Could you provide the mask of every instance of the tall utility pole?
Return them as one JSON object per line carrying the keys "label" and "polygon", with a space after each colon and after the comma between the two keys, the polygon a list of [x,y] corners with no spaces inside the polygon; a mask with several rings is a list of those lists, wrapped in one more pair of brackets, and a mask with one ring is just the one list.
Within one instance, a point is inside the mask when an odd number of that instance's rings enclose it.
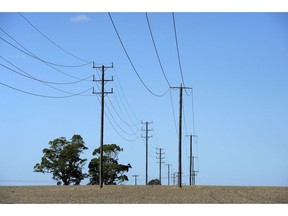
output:
{"label": "tall utility pole", "polygon": [[180,91],[179,108],[179,135],[178,152],[178,185],[181,189],[182,185],[182,101],[183,89],[193,89],[189,87],[182,87],[182,83],[181,82],[180,87],[170,87],[173,89],[179,89]]}
{"label": "tall utility pole", "polygon": [[[161,156],[163,155],[161,154],[164,154],[164,152],[162,152],[163,148],[160,148],[159,151],[159,153],[156,152],[157,155],[158,153],[159,157],[158,158],[156,157],[158,160],[159,158],[159,176],[160,186],[161,184],[161,171],[162,163],[163,163],[165,162],[161,160],[165,158]],[[157,149],[158,151],[158,148]]]}
{"label": "tall utility pole", "polygon": [[111,81],[113,81],[113,76],[111,80],[105,80],[105,69],[108,68],[113,68],[113,63],[112,66],[103,66],[105,65],[99,66],[95,66],[94,61],[93,64],[93,68],[96,68],[101,69],[102,74],[101,79],[102,80],[95,80],[93,75],[93,81],[101,82],[101,92],[94,92],[94,87],[93,90],[93,94],[100,94],[101,96],[101,118],[100,137],[100,154],[99,179],[99,184],[101,189],[103,186],[103,152],[104,134],[104,99],[106,94],[110,94],[113,93],[113,89],[112,88],[110,92],[105,92],[105,91],[104,87],[106,82]]}
{"label": "tall utility pole", "polygon": [[132,177],[135,177],[135,185],[137,185],[137,177],[140,175],[132,175]]}
{"label": "tall utility pole", "polygon": [[171,164],[166,164],[167,167],[168,165],[168,187],[170,184],[170,168]]}
{"label": "tall utility pole", "polygon": [[189,184],[191,185],[195,185],[195,182],[193,177],[195,176],[194,167],[194,158],[192,152],[192,137],[196,137],[196,135],[192,135],[193,134],[189,135],[185,135],[190,137],[190,161],[189,176]]}
{"label": "tall utility pole", "polygon": [[142,127],[142,131],[143,131],[147,132],[145,134],[145,136],[143,136],[141,135],[142,138],[146,138],[146,185],[148,185],[148,139],[152,137],[153,136],[148,136],[148,132],[153,130],[149,129],[148,130],[148,125],[152,123],[153,122],[147,122],[147,121],[145,122],[141,121],[142,124],[145,124],[145,129],[144,131]]}

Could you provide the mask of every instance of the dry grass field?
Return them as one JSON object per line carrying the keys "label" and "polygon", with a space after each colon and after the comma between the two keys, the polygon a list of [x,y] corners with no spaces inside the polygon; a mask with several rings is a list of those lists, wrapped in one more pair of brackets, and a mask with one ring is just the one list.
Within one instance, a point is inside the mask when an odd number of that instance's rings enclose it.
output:
{"label": "dry grass field", "polygon": [[288,204],[288,187],[253,187],[225,186],[183,186],[183,188],[179,188],[175,186],[105,186],[101,189],[97,186],[90,186],[87,185],[83,186],[0,186],[0,203],[5,204],[92,204]]}

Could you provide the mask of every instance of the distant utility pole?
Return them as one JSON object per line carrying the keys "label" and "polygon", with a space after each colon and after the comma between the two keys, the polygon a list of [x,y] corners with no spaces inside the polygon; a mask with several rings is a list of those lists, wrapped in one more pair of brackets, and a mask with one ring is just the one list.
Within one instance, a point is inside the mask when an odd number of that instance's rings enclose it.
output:
{"label": "distant utility pole", "polygon": [[153,136],[148,136],[148,132],[151,131],[152,131],[152,129],[148,129],[148,125],[152,123],[153,122],[147,122],[147,121],[145,122],[141,121],[142,124],[145,124],[145,131],[142,127],[142,131],[143,131],[147,132],[145,134],[145,136],[143,136],[141,135],[142,138],[146,138],[146,185],[148,185],[148,139],[152,137]]}
{"label": "distant utility pole", "polygon": [[177,172],[174,172],[173,175],[173,185],[176,185],[176,176]]}
{"label": "distant utility pole", "polygon": [[195,171],[194,166],[195,162],[194,164],[194,159],[198,157],[194,157],[193,155],[193,166],[192,179],[192,185],[196,185],[195,177],[196,177],[198,171],[199,173],[198,169],[197,171]]}
{"label": "distant utility pole", "polygon": [[137,185],[137,177],[140,175],[132,175],[132,177],[135,177],[135,185]]}
{"label": "distant utility pole", "polygon": [[113,76],[111,80],[105,80],[105,69],[108,68],[113,68],[113,64],[112,62],[112,66],[103,66],[105,65],[99,66],[95,66],[95,64],[93,61],[93,68],[101,69],[102,73],[101,80],[95,80],[93,75],[93,81],[101,82],[101,92],[94,92],[94,87],[93,90],[93,94],[100,94],[101,96],[101,118],[100,137],[100,154],[99,177],[99,184],[101,189],[103,186],[103,152],[104,134],[104,98],[106,94],[112,94],[113,92],[113,87],[110,92],[105,92],[104,86],[106,82],[111,81],[113,81]]}
{"label": "distant utility pole", "polygon": [[192,152],[192,139],[193,137],[197,137],[198,136],[194,135],[190,134],[192,135],[185,135],[190,137],[190,161],[189,176],[189,184],[191,185],[195,185],[195,178],[194,163],[194,158]]}
{"label": "distant utility pole", "polygon": [[159,176],[160,186],[161,184],[161,171],[162,163],[163,163],[165,162],[161,160],[165,158],[161,156],[163,155],[161,154],[165,154],[166,153],[162,152],[163,148],[158,149],[157,147],[157,150],[159,150],[159,154],[158,152],[155,153],[159,155],[160,156],[155,158],[159,159]]}
{"label": "distant utility pole", "polygon": [[180,87],[170,87],[173,89],[179,89],[180,91],[179,108],[179,136],[178,153],[178,185],[181,189],[182,185],[182,101],[183,89],[193,89],[189,87],[182,87],[182,83],[181,82]]}
{"label": "distant utility pole", "polygon": [[170,184],[170,168],[171,164],[166,164],[167,167],[168,165],[168,187]]}

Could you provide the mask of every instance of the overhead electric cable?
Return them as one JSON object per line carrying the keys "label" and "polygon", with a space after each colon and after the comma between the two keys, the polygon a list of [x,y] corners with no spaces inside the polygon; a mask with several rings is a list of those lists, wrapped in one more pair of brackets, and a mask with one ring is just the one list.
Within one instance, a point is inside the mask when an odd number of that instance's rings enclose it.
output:
{"label": "overhead electric cable", "polygon": [[121,135],[117,129],[115,128],[110,119],[108,115],[107,114],[106,112],[105,115],[109,122],[112,127],[121,138],[127,141],[132,142],[130,141],[135,141],[140,138],[136,137],[135,139],[128,139]]}
{"label": "overhead electric cable", "polygon": [[[157,148],[151,147],[149,144],[148,146],[148,154],[150,159],[155,159],[156,150],[155,152],[155,149]],[[146,146],[145,140],[143,139],[142,139],[144,147],[145,146]]]}
{"label": "overhead electric cable", "polygon": [[[111,126],[115,131],[122,139],[130,142],[131,141],[135,141],[139,138],[137,137],[136,139],[132,140],[128,139],[121,135],[117,129],[115,128],[106,112],[104,112],[105,116],[107,119]],[[100,100],[97,96],[97,99],[99,103],[100,104],[101,104]]]}
{"label": "overhead electric cable", "polygon": [[[70,94],[70,95],[74,95],[74,93],[71,93],[72,92],[64,91],[64,90],[55,87],[48,84],[45,82],[41,80],[35,78],[33,76],[30,75],[28,76],[28,75],[26,75],[19,72],[0,63],[0,66],[1,66],[11,71],[18,74],[19,75],[26,77],[27,78],[31,79],[39,82],[51,88],[52,88],[61,92],[63,92],[63,93]],[[84,96],[84,95],[81,95],[81,96]],[[88,95],[85,95],[85,96],[88,96]],[[90,97],[91,95],[89,95]]]}
{"label": "overhead electric cable", "polygon": [[177,136],[179,137],[179,135],[176,122],[175,114],[173,102],[172,95],[171,91],[172,91],[170,88],[170,98],[172,109],[174,124]]}
{"label": "overhead electric cable", "polygon": [[184,126],[186,135],[188,135],[188,133],[186,125],[186,121],[185,110],[184,105],[185,107],[184,101],[181,103],[183,103],[182,110],[183,108],[183,112]]}
{"label": "overhead electric cable", "polygon": [[[111,117],[120,130],[126,134],[127,135],[133,135],[137,137],[138,138],[136,135],[138,132],[136,132],[132,131],[130,127],[129,128],[132,133],[129,133],[127,132],[123,129],[122,128],[115,119],[112,114],[109,108],[109,106],[107,106],[107,102],[104,102],[109,113]],[[110,103],[116,114],[119,115],[117,111],[115,109],[112,103]],[[98,85],[97,86],[97,87],[100,92],[100,89]],[[119,117],[121,120],[123,119]],[[108,95],[107,96],[108,98]],[[98,100],[98,97],[97,98]]]}
{"label": "overhead electric cable", "polygon": [[145,13],[147,22],[149,29],[152,41],[153,41],[154,48],[156,53],[159,64],[161,68],[162,73],[169,87],[171,88],[171,85],[168,80],[165,73],[160,59],[157,48],[156,49],[156,45],[153,35],[150,24],[147,12]]}
{"label": "overhead electric cable", "polygon": [[91,62],[79,65],[66,65],[53,63],[42,59],[36,56],[32,55],[29,53],[17,47],[6,40],[4,38],[0,37],[0,39],[16,49],[31,57],[43,62],[46,63],[56,66],[63,67],[80,67],[85,66],[89,64],[91,64]]}
{"label": "overhead electric cable", "polygon": [[[126,116],[123,112],[121,106],[118,101],[117,97],[115,96],[113,99],[115,100],[122,115],[122,118],[121,116],[113,104],[111,99],[110,98],[108,94],[107,96],[112,107],[116,114],[123,123],[128,126],[132,133],[136,133],[130,128],[134,127],[132,128],[136,127],[137,128],[137,131],[140,131],[139,127],[138,129],[137,127],[139,124],[140,123],[134,124],[129,124],[125,116]],[[133,122],[123,102],[120,93],[119,95],[119,99],[120,97],[123,106],[127,114],[131,121],[132,122]],[[116,84],[116,80],[114,80],[116,91],[115,93],[119,91]],[[99,80],[101,79],[99,73],[98,76]],[[114,72],[116,72],[115,68],[113,66]],[[116,74],[116,76],[118,80],[118,76]],[[99,87],[97,86],[99,91],[100,91]]]}
{"label": "overhead electric cable", "polygon": [[108,11],[108,14],[110,18],[112,24],[117,35],[119,40],[126,55],[130,63],[136,74],[138,78],[146,89],[153,95],[157,97],[161,97],[167,94],[167,93],[169,89],[165,92],[162,94],[156,94],[148,88],[148,87],[142,79],[136,69],[130,57],[129,56],[127,51],[123,43],[119,34],[112,18],[111,14]]}
{"label": "overhead electric cable", "polygon": [[[130,125],[127,121],[124,115],[123,114],[123,119],[121,116],[118,112],[117,109],[116,109],[111,101],[112,100],[109,100],[110,104],[111,104],[112,108],[118,117],[125,125],[129,127],[131,131],[132,132],[136,134],[137,133],[141,130],[134,125]],[[137,129],[137,131],[135,132],[131,129],[132,127],[136,127]],[[107,95],[107,96],[109,99],[111,98]],[[120,108],[119,110],[121,110]]]}
{"label": "overhead electric cable", "polygon": [[[117,122],[113,116],[109,108],[109,106],[106,106],[107,109],[111,117],[120,130],[126,134],[127,135],[131,136],[132,135],[136,136],[138,138],[136,135],[137,133],[138,132],[134,133],[136,132],[129,133],[127,132],[123,129],[122,128]],[[106,102],[105,103],[106,105]]]}
{"label": "overhead electric cable", "polygon": [[195,123],[194,108],[194,92],[193,91],[194,91],[192,87],[192,92],[191,91],[192,97],[192,111],[193,125],[193,134],[197,134],[195,132]]}
{"label": "overhead electric cable", "polygon": [[[141,122],[131,107],[131,106],[128,101],[126,97],[118,76],[118,74],[115,68],[116,67],[113,67],[116,77],[116,78],[118,81],[120,89],[123,95],[127,105],[133,115],[137,121],[138,123],[135,124],[135,126],[138,126]],[[121,101],[125,110],[128,115],[129,118],[134,125],[134,122],[133,122],[131,117],[130,116],[122,99],[121,94],[119,94],[120,101]],[[117,82],[115,79],[115,87],[118,93],[119,92],[120,92],[117,87]]]}
{"label": "overhead electric cable", "polygon": [[[188,135],[187,126],[186,122],[185,107],[184,109],[185,105],[183,101],[183,112],[184,126],[186,135]],[[184,143],[186,155],[187,158],[189,158],[187,148],[187,139],[184,139]]]}
{"label": "overhead electric cable", "polygon": [[[3,29],[0,26],[0,30],[3,32],[11,39],[25,50],[29,53],[37,58],[39,58],[39,57],[30,51],[26,48],[14,38],[7,32]],[[65,75],[78,80],[77,83],[78,81],[82,82],[80,81],[85,81],[86,79],[87,78],[82,79],[84,78],[79,78],[66,73],[62,71],[57,68],[56,68],[49,64],[44,62],[46,65],[59,72]],[[91,77],[90,75],[89,79]],[[55,84],[57,83],[52,83]],[[71,83],[73,83],[72,81]]]}
{"label": "overhead electric cable", "polygon": [[21,13],[19,12],[18,14],[28,23],[37,31],[44,37],[53,44],[64,52],[77,59],[84,62],[88,63],[92,63],[92,61],[83,60],[83,59],[78,57],[70,52],[69,52],[57,44],[49,38],[43,33],[34,25]]}
{"label": "overhead electric cable", "polygon": [[[118,95],[119,96],[119,98],[121,97],[120,94],[117,94],[117,96],[116,95],[114,98],[118,106],[119,111],[120,109],[120,115],[121,113],[123,117],[125,122],[126,122],[126,125],[130,127],[137,128],[138,131],[139,129],[139,131],[141,130],[137,127],[139,124],[139,122],[135,124],[132,120],[130,116],[130,115],[125,107],[124,106],[122,101],[122,107],[123,105],[125,112],[126,110],[126,114],[124,114],[123,109],[122,109],[120,104],[117,98]],[[125,116],[129,116],[128,117],[132,123],[127,123],[129,122]],[[117,92],[117,87],[116,90]]]}
{"label": "overhead electric cable", "polygon": [[92,77],[92,75],[88,77],[81,80],[76,81],[72,82],[52,82],[43,80],[36,78],[30,74],[26,72],[12,63],[3,57],[1,55],[0,58],[1,58],[8,63],[16,68],[20,71],[23,73],[21,73],[4,65],[0,63],[1,66],[6,68],[7,69],[20,75],[31,79],[34,80],[38,81],[44,84],[44,83],[48,84],[61,85],[67,85],[74,84],[78,83],[82,81],[85,81]]}
{"label": "overhead electric cable", "polygon": [[78,96],[91,90],[93,88],[90,88],[82,92],[71,95],[63,96],[51,96],[38,94],[25,91],[11,86],[4,83],[0,82],[0,84],[4,86],[14,90],[17,91],[27,94],[40,97],[49,98],[66,98],[76,96]]}
{"label": "overhead electric cable", "polygon": [[[180,54],[179,49],[177,36],[176,25],[174,14],[172,11],[173,22],[174,29],[174,33],[175,37],[177,52],[178,60],[181,76],[182,81],[184,88],[185,86],[185,85],[182,69],[180,57]],[[185,90],[186,94],[188,95],[186,88]]]}

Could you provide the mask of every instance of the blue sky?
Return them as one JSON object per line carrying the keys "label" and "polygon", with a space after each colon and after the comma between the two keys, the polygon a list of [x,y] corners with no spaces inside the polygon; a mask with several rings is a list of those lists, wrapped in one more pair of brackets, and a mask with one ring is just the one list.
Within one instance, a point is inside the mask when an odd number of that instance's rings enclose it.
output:
{"label": "blue sky", "polygon": [[[116,143],[125,150],[119,154],[120,163],[130,163],[133,167],[128,174],[130,181],[125,184],[135,184],[132,175],[137,174],[139,184],[145,184],[145,145],[141,135],[141,121],[152,121],[149,143],[149,180],[159,177],[156,148],[164,148],[165,164],[172,164],[171,173],[178,170],[178,125],[179,91],[169,89],[162,72],[154,49],[144,12],[140,13],[110,13],[127,52],[143,82],[155,94],[167,93],[162,97],[155,97],[143,86],[131,65],[119,41],[109,17],[108,13],[21,13],[48,38],[77,58],[62,50],[38,32],[19,13],[0,13],[0,53],[1,83],[0,87],[1,101],[0,125],[1,135],[0,170],[0,185],[56,184],[48,174],[33,173],[33,166],[41,160],[43,148],[47,147],[50,140],[63,136],[69,139],[75,134],[80,134],[89,148],[83,156],[90,161],[94,149],[99,147],[100,119],[100,96],[92,94],[92,86],[98,91],[99,84],[91,81],[93,73],[97,79],[100,71],[92,68],[92,63],[79,67],[64,67],[54,66],[57,70],[19,50],[25,48],[42,60],[67,66],[80,65],[93,61],[99,66],[103,64],[110,66],[112,61],[115,68],[105,70],[106,79],[114,78],[114,82],[107,82],[104,88],[108,91],[113,88],[114,93],[106,96],[105,143]],[[287,136],[288,108],[287,84],[288,54],[288,13],[174,13],[175,18],[179,51],[185,85],[193,88],[193,108],[191,91],[183,92],[184,108],[183,131],[183,184],[188,184],[189,164],[189,140],[185,135],[194,133],[198,136],[193,145],[194,156],[198,158],[195,165],[199,172],[195,183],[199,185],[251,185],[288,186],[288,140]],[[160,59],[166,76],[171,86],[178,87],[182,81],[179,66],[173,24],[172,13],[147,13]],[[40,80],[62,83],[74,82],[89,77],[87,80],[71,84],[47,84],[19,75],[15,71],[28,74]],[[85,92],[80,96],[64,98],[51,98],[34,96],[12,89],[7,86],[38,95],[58,97]],[[163,163],[162,172],[162,183],[167,184],[167,167]]]}

